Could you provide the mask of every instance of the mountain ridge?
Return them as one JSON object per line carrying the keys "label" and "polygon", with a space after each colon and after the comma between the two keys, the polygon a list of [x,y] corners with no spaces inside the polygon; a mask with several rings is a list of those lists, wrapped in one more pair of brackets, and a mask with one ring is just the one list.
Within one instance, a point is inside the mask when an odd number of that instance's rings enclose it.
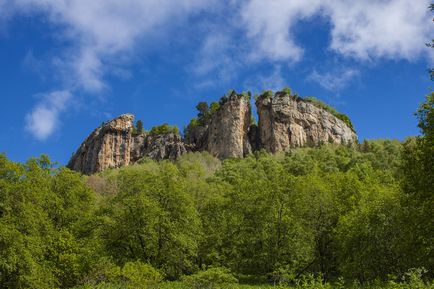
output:
{"label": "mountain ridge", "polygon": [[207,151],[212,155],[220,159],[245,157],[255,151],[263,149],[272,153],[287,151],[293,148],[306,146],[313,147],[326,143],[353,145],[359,142],[350,122],[342,119],[325,105],[321,106],[317,105],[310,100],[306,100],[290,93],[289,89],[273,94],[267,91],[257,97],[255,103],[257,109],[259,120],[257,124],[252,121],[252,111],[250,103],[250,94],[245,93],[237,94],[234,90],[225,96],[210,110],[206,104],[201,113],[207,115],[206,119],[189,126],[184,138],[177,131],[160,129],[157,134],[142,132],[134,133],[134,116],[130,114],[123,114],[103,124],[92,132],[85,140],[71,158],[67,167],[85,174],[91,174],[111,168],[121,167],[134,163],[140,159],[145,157],[157,160],[169,159],[176,160],[183,154],[190,151]]}

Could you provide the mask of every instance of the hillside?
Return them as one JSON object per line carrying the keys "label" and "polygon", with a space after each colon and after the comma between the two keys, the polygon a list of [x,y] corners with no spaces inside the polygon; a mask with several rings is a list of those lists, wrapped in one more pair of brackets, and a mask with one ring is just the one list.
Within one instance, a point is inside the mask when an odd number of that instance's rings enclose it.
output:
{"label": "hillside", "polygon": [[[92,133],[79,150],[99,161],[103,152],[111,152],[112,159],[122,161],[133,156],[132,162],[119,168],[106,168],[99,173],[87,176],[64,167],[56,167],[46,156],[30,159],[25,164],[12,162],[0,154],[0,288],[108,288],[382,288],[386,289],[434,288],[433,263],[434,168],[433,133],[434,94],[430,94],[416,112],[423,136],[410,138],[403,142],[392,140],[364,141],[360,144],[319,143],[312,147],[294,147],[284,151],[282,144],[292,144],[273,137],[285,123],[277,121],[261,125],[269,128],[267,138],[260,137],[262,150],[255,150],[241,158],[227,158],[220,160],[214,150],[188,151],[168,160],[134,155],[127,149],[136,137],[159,139],[164,147],[168,147],[167,137],[185,146],[185,139],[178,138],[176,129],[167,125],[155,128],[148,133],[140,132],[140,126],[132,128],[132,116],[126,115],[103,125]],[[296,98],[276,95],[277,99],[265,98],[256,99],[272,115],[297,117],[294,110],[286,114],[288,107],[313,110]],[[243,95],[232,95],[215,111],[208,126],[208,135],[213,135],[216,124],[227,118],[226,113],[244,102]],[[132,132],[126,135],[122,129],[128,124]],[[244,123],[239,116],[228,123]],[[208,123],[202,119],[197,127]],[[232,109],[221,110],[226,105]],[[220,145],[208,147],[220,149]]]}

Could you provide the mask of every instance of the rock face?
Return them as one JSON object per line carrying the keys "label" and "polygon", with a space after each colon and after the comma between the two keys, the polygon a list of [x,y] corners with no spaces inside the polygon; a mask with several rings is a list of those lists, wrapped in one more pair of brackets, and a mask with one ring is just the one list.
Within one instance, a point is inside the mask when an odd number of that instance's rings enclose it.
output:
{"label": "rock face", "polygon": [[256,150],[264,149],[272,153],[286,151],[292,148],[306,146],[318,146],[325,143],[346,144],[357,144],[357,136],[354,132],[345,122],[326,110],[310,102],[283,92],[278,92],[273,96],[267,93],[259,97],[256,102],[259,119],[258,125],[251,124],[250,95],[232,93],[228,96],[224,97],[220,100],[220,106],[210,114],[210,118],[189,129],[185,140],[178,134],[170,133],[155,135],[146,134],[132,135],[134,115],[124,114],[102,125],[91,133],[72,157],[67,166],[72,169],[87,174],[92,174],[110,168],[115,168],[132,164],[143,158],[176,160],[183,154],[189,151],[207,151],[212,155],[221,159],[245,156]]}
{"label": "rock face", "polygon": [[347,144],[357,143],[357,136],[347,124],[329,112],[309,102],[303,101],[300,97],[291,96],[283,92],[279,92],[273,97],[259,97],[256,102],[259,118],[258,131],[260,147],[265,149],[270,152],[274,153],[287,150],[294,147],[311,146],[317,146],[324,143]]}
{"label": "rock face", "polygon": [[85,174],[90,174],[104,170],[108,168],[114,168],[124,166],[130,164],[130,149],[132,140],[131,135],[134,116],[130,114],[125,114],[116,118],[96,129],[89,135],[69,161],[67,167]]}
{"label": "rock face", "polygon": [[178,159],[180,156],[190,150],[190,149],[184,142],[180,135],[172,133],[167,134],[157,135],[148,135],[144,134],[133,137],[131,149],[131,161],[135,162],[144,157],[149,158],[156,160],[161,160],[165,159],[174,160]]}
{"label": "rock face", "polygon": [[128,165],[135,162],[144,157],[148,157],[156,160],[169,159],[174,160],[186,152],[188,147],[184,143],[181,136],[173,133],[161,135],[151,135],[141,134],[136,136],[132,136],[133,122],[134,116],[130,114],[124,114],[104,124],[100,127],[94,130],[81,145],[69,162],[67,166],[71,169],[87,174],[91,174],[102,171],[109,168],[116,168]]}
{"label": "rock face", "polygon": [[251,118],[250,97],[240,94],[232,93],[229,97],[227,101],[222,104],[213,117],[208,129],[207,140],[207,149],[210,154],[220,159],[223,159],[233,157],[243,157],[252,152],[248,134],[249,132]]}

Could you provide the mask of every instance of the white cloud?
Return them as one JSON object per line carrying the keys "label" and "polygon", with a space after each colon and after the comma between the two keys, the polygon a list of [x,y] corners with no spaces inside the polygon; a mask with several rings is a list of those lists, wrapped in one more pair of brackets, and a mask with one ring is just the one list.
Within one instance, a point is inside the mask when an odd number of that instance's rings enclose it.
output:
{"label": "white cloud", "polygon": [[72,97],[71,93],[68,91],[55,91],[48,94],[42,95],[42,100],[33,108],[31,112],[27,114],[25,118],[26,124],[25,128],[29,132],[36,138],[39,140],[44,140],[51,136],[59,126],[59,114],[65,110],[67,105],[70,101]]}
{"label": "white cloud", "polygon": [[[147,42],[152,37],[162,37],[168,28],[175,28],[191,15],[198,12],[211,5],[215,1],[189,0],[178,1],[166,0],[62,0],[15,0],[11,2],[0,0],[0,20],[8,18],[12,15],[43,15],[56,29],[55,40],[62,44],[66,44],[68,48],[54,58],[53,63],[54,67],[57,71],[51,75],[59,75],[62,81],[62,86],[71,91],[81,90],[90,93],[99,93],[108,86],[104,79],[107,74],[117,75],[121,73],[121,77],[128,77],[128,73],[121,66],[138,47],[149,46]],[[47,94],[47,99],[36,105],[32,111],[26,117],[26,129],[32,133],[37,139],[43,140],[52,134],[58,122],[59,113],[65,109],[63,105],[59,105],[56,99],[63,99],[67,101],[72,94],[61,92]]]}
{"label": "white cloud", "polygon": [[427,9],[430,1],[426,0],[397,0],[381,1],[375,0],[353,1],[335,1],[329,0],[326,9],[333,26],[331,33],[332,39],[331,48],[342,55],[354,57],[363,60],[378,58],[401,59],[413,60],[424,54],[432,53],[422,44],[432,38],[432,20]]}
{"label": "white cloud", "polygon": [[341,90],[347,86],[353,79],[359,75],[359,71],[355,69],[351,68],[344,68],[340,69],[337,69],[333,71],[319,72],[315,70],[308,76],[308,80],[315,82],[325,89],[333,92],[337,92]]}
{"label": "white cloud", "polygon": [[235,78],[241,66],[241,61],[237,59],[240,54],[240,48],[234,45],[232,37],[229,32],[223,33],[220,31],[213,30],[213,33],[210,33],[205,37],[201,48],[195,56],[195,59],[188,71],[192,72],[196,77],[194,86],[199,89],[207,88],[224,83],[227,83]]}
{"label": "white cloud", "polygon": [[290,1],[286,0],[249,0],[241,8],[241,18],[248,37],[252,40],[251,44],[252,50],[249,58],[255,60],[266,59],[278,61],[297,61],[301,59],[303,55],[303,48],[297,44],[292,31],[295,24],[299,21],[312,16],[317,12],[321,2],[320,0],[304,1],[306,0],[294,0]]}
{"label": "white cloud", "polygon": [[359,1],[337,0],[310,1],[300,0],[270,0],[266,1],[258,0],[247,0],[241,10],[242,24],[250,41],[252,49],[252,57],[256,59],[267,59],[277,61],[297,61],[301,59],[303,54],[303,47],[294,37],[296,24],[303,20],[321,17],[329,20],[332,26],[330,48],[338,54],[362,60],[371,60],[377,58],[404,59],[411,60],[433,53],[422,44],[432,38],[432,27],[431,18],[428,11],[429,0],[367,0]]}

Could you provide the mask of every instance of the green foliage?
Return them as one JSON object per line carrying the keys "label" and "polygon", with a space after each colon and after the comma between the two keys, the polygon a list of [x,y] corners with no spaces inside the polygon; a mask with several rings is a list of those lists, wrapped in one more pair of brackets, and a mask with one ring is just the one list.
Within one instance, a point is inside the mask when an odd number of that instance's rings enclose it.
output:
{"label": "green foliage", "polygon": [[149,288],[149,285],[155,284],[161,282],[163,277],[159,272],[150,265],[143,263],[139,261],[133,262],[127,262],[122,268],[119,275],[118,279],[121,279],[117,282],[123,284],[123,288],[139,289],[142,288]]}
{"label": "green foliage", "polygon": [[194,209],[192,197],[188,193],[186,180],[182,176],[178,168],[170,162],[163,162],[158,165],[153,162],[141,166],[122,168],[115,177],[119,192],[108,204],[104,214],[111,218],[103,226],[101,234],[105,244],[106,249],[114,259],[121,263],[136,260],[147,262],[161,270],[170,278],[175,278],[184,273],[194,269],[193,259],[197,245],[196,237],[199,225],[197,214]]}
{"label": "green foliage", "polygon": [[201,271],[193,275],[183,277],[183,281],[190,287],[188,288],[197,289],[210,289],[227,288],[234,284],[238,283],[238,281],[230,272],[227,268],[220,267],[216,267],[203,271]]}
{"label": "green foliage", "polygon": [[259,95],[255,96],[255,100],[261,99],[265,99],[269,98],[268,99],[273,97],[273,91],[271,90],[265,90]]}
{"label": "green foliage", "polygon": [[104,288],[109,287],[139,289],[146,289],[159,283],[163,280],[163,276],[160,272],[150,265],[139,261],[129,262],[125,263],[121,268],[113,263],[109,259],[103,258],[97,261],[95,266],[83,280],[84,288]]}
{"label": "green foliage", "polygon": [[341,120],[349,127],[354,131],[354,128],[349,117],[346,114],[340,113],[334,108],[326,104],[320,100],[314,97],[304,97],[303,100],[311,103],[316,106],[325,110],[329,112],[337,118]]}
{"label": "green foliage", "polygon": [[421,104],[417,110],[416,115],[419,122],[418,121],[418,126],[421,130],[425,137],[429,139],[430,141],[434,142],[434,91],[432,91],[428,96],[427,94],[425,101]]}
{"label": "green foliage", "polygon": [[86,232],[88,228],[87,223],[93,211],[93,194],[85,185],[83,178],[78,174],[65,169],[55,170],[46,156],[36,159],[31,159],[25,164],[17,164],[9,161],[4,155],[0,155],[0,288],[38,288],[69,287],[77,283],[80,277],[84,273],[89,262],[89,255],[88,247],[92,242],[91,237]]}
{"label": "green foliage", "polygon": [[166,123],[161,125],[152,127],[152,128],[149,133],[149,135],[153,136],[156,135],[162,135],[174,133],[172,134],[179,134],[179,130],[177,126],[173,126]]}
{"label": "green foliage", "polygon": [[284,87],[282,90],[282,92],[288,95],[291,95],[291,89],[288,87]]}
{"label": "green foliage", "polygon": [[416,138],[410,138],[404,143],[404,147],[402,155],[403,159],[401,169],[402,187],[405,193],[404,207],[407,223],[411,224],[406,231],[407,239],[406,245],[416,253],[411,255],[410,261],[413,267],[421,267],[430,268],[434,267],[434,234],[432,229],[434,226],[434,221],[432,217],[434,214],[434,99],[433,94],[427,97],[425,102],[421,104],[417,112],[420,127],[422,131],[423,135]]}
{"label": "green foliage", "polygon": [[[286,153],[271,155],[261,151],[243,159],[229,159],[221,162],[205,152],[184,154],[176,163],[148,161],[85,178],[64,168],[56,169],[47,157],[29,160],[26,164],[16,164],[0,154],[0,287],[5,288],[124,288],[260,288],[253,285],[235,284],[256,280],[273,283],[282,288],[361,288],[432,288],[433,271],[406,271],[410,268],[433,268],[432,174],[427,137],[408,139],[404,144],[390,140],[365,141],[357,148],[333,145],[325,145],[318,148],[299,148]],[[164,283],[162,279],[183,281]]]}
{"label": "green foliage", "polygon": [[145,132],[144,128],[143,127],[143,122],[140,120],[139,119],[136,123],[136,126],[134,126],[132,131],[132,135],[135,136],[139,135]]}
{"label": "green foliage", "polygon": [[216,102],[212,102],[208,107],[208,103],[204,102],[200,102],[196,107],[198,111],[197,118],[195,118],[191,119],[189,124],[184,129],[184,134],[187,138],[189,135],[196,127],[201,126],[208,126],[211,121],[214,115],[220,107],[220,104]]}

